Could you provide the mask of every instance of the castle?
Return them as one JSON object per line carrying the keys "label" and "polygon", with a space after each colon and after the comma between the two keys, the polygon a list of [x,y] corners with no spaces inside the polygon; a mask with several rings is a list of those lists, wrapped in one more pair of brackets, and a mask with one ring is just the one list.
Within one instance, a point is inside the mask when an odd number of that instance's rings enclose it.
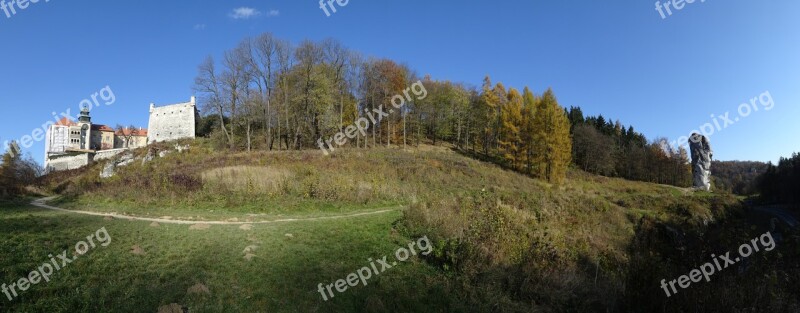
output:
{"label": "castle", "polygon": [[92,123],[89,110],[82,109],[77,122],[65,117],[55,124],[48,128],[45,141],[45,169],[49,172],[75,169],[88,165],[92,162],[110,158],[122,152],[132,149],[143,147],[155,142],[169,141],[195,137],[196,125],[199,115],[196,105],[195,96],[188,102],[156,107],[154,103],[150,104],[148,129],[123,128],[115,129],[105,125]]}

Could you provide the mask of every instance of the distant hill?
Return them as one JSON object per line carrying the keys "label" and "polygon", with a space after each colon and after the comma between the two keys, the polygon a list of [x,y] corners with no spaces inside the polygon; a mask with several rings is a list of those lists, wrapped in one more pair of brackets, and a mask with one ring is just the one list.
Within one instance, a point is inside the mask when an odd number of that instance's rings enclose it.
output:
{"label": "distant hill", "polygon": [[757,187],[757,181],[759,177],[767,171],[768,164],[762,162],[748,161],[713,161],[711,170],[715,189],[731,192],[738,195],[752,195],[758,192]]}

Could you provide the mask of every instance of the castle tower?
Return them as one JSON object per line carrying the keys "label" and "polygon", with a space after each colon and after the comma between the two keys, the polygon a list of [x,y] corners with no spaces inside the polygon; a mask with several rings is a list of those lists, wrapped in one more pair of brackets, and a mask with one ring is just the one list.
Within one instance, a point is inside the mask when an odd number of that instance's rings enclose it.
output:
{"label": "castle tower", "polygon": [[89,111],[88,107],[83,107],[81,110],[78,121],[80,122],[78,123],[86,123],[91,124],[90,109]]}
{"label": "castle tower", "polygon": [[83,107],[80,113],[77,124],[80,128],[80,149],[90,150],[91,142],[91,121],[90,112],[88,107]]}
{"label": "castle tower", "polygon": [[148,129],[148,144],[156,142],[172,141],[187,138],[195,138],[196,126],[198,118],[198,112],[196,106],[196,99],[193,95],[188,102],[175,104],[158,107],[151,103],[150,106],[150,113]]}

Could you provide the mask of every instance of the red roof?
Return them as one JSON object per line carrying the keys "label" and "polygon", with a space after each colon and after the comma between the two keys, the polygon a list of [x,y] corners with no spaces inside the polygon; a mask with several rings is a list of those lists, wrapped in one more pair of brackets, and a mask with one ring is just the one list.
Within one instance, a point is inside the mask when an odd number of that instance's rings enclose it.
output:
{"label": "red roof", "polygon": [[104,132],[114,132],[114,130],[110,127],[106,125],[94,124],[92,126],[92,130],[96,130]]}
{"label": "red roof", "polygon": [[116,135],[119,136],[147,136],[148,134],[148,130],[146,129],[135,129],[125,128],[121,131],[116,131]]}
{"label": "red roof", "polygon": [[[142,128],[138,129],[124,128],[122,131],[116,130],[106,125],[97,124],[93,124],[90,129],[103,132],[114,132],[118,136],[139,136],[146,137],[148,134],[148,130]],[[55,125],[64,126],[76,126],[77,124],[68,118],[64,117],[58,121]]]}
{"label": "red roof", "polygon": [[72,121],[66,117],[64,117],[56,123],[56,125],[65,126],[75,126],[76,124]]}

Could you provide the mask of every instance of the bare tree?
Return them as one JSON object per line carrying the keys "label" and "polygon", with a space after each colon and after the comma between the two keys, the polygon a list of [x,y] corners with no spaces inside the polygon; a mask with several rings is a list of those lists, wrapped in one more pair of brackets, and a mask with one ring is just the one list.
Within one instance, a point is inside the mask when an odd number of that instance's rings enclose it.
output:
{"label": "bare tree", "polygon": [[[238,48],[225,52],[223,60],[223,71],[221,77],[221,81],[222,89],[225,95],[226,103],[230,117],[231,150],[235,149],[236,128],[240,114],[239,110],[247,99],[246,93],[249,91],[248,55],[250,50],[249,46],[249,42],[245,41]],[[248,142],[250,135],[248,132]]]}
{"label": "bare tree", "polygon": [[[363,110],[371,112],[375,107],[376,96],[377,82],[377,71],[375,65],[376,62],[373,58],[363,64],[363,73],[361,86],[363,89],[364,105]],[[377,146],[376,137],[376,129],[377,125],[371,125],[372,141],[373,146]],[[367,146],[367,141],[365,137],[365,149]]]}
{"label": "bare tree", "polygon": [[122,148],[130,148],[130,145],[134,137],[139,135],[141,133],[138,128],[132,125],[126,127],[121,125],[117,125],[115,130],[117,135],[123,139]]}
{"label": "bare tree", "polygon": [[[362,85],[363,81],[362,77],[364,74],[364,65],[363,56],[359,53],[354,51],[350,51],[348,58],[349,61],[346,68],[345,83],[346,92],[354,97],[353,106],[351,109],[353,113],[352,119],[355,121],[361,116],[360,109],[361,99],[363,99],[363,90]],[[361,134],[360,133],[356,135],[356,147],[360,147]]]}
{"label": "bare tree", "polygon": [[228,128],[225,121],[225,116],[226,110],[223,101],[221,82],[217,74],[213,58],[209,55],[199,67],[199,73],[195,80],[194,90],[201,96],[201,109],[205,111],[212,111],[218,116],[221,129],[226,137],[229,145],[233,149],[234,143],[232,134],[233,130]]}
{"label": "bare tree", "polygon": [[[283,105],[286,131],[285,140],[286,149],[291,149],[289,145],[290,131],[291,128],[290,123],[290,87],[289,76],[291,69],[294,65],[293,50],[294,50],[290,43],[286,41],[278,41],[276,44],[276,51],[278,62],[280,82],[283,99]],[[279,122],[278,135],[280,143],[281,136],[280,131],[280,120]]]}
{"label": "bare tree", "polygon": [[274,140],[272,134],[272,109],[271,102],[273,97],[272,93],[274,88],[275,83],[273,79],[274,74],[278,66],[278,50],[281,43],[270,33],[265,33],[254,39],[254,52],[255,56],[251,58],[251,65],[254,70],[262,100],[265,104],[264,111],[264,126],[266,133],[266,143],[269,150],[272,150]]}

